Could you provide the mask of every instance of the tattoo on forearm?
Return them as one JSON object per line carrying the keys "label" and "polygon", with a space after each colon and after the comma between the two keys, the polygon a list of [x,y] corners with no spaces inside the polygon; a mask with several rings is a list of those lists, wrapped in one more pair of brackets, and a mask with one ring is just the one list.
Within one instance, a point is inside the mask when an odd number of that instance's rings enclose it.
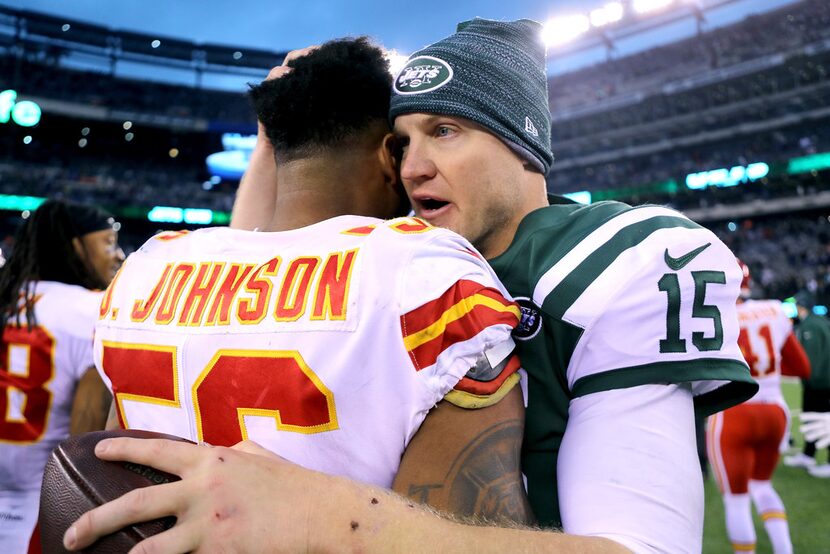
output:
{"label": "tattoo on forearm", "polygon": [[443,484],[419,484],[417,485],[410,485],[407,496],[422,503],[428,503],[430,491],[434,489],[443,489]]}
{"label": "tattoo on forearm", "polygon": [[427,502],[431,492],[441,492],[448,495],[449,510],[453,512],[491,520],[504,518],[520,522],[532,522],[534,518],[525,493],[521,475],[520,458],[523,424],[522,420],[510,420],[486,429],[467,445],[454,461],[443,483],[417,484],[409,486],[409,497],[422,502]]}

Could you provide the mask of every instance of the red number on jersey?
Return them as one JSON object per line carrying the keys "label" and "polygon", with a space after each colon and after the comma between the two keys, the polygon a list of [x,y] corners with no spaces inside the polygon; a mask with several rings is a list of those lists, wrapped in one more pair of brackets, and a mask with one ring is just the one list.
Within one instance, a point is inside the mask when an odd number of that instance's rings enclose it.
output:
{"label": "red number on jersey", "polygon": [[[229,446],[248,438],[244,415],[271,417],[275,419],[276,429],[310,434],[338,428],[333,394],[307,365],[297,351],[234,351],[230,350],[217,353],[192,386],[192,396],[198,439],[217,445]],[[113,383],[119,420],[124,429],[130,426],[124,415],[123,399],[181,408],[178,396],[178,376],[175,347],[116,343],[104,341],[103,369]]]}
{"label": "red number on jersey", "polygon": [[0,422],[0,441],[19,443],[35,442],[41,438],[46,428],[53,394],[46,386],[54,377],[54,340],[42,327],[36,326],[30,330],[26,327],[7,326],[4,331],[2,349],[0,349],[0,411],[4,416]]}
{"label": "red number on jersey", "polygon": [[178,395],[178,389],[176,365],[176,348],[171,346],[119,343],[103,341],[102,365],[105,373],[111,380],[120,425],[125,429],[129,427],[124,415],[122,404],[123,400],[130,400],[172,407],[181,407]]}
{"label": "red number on jersey", "polygon": [[[231,445],[248,438],[244,420],[245,414],[275,418],[276,429],[309,434],[338,429],[333,395],[296,351],[219,351],[193,385],[193,394],[199,440],[218,445]],[[201,406],[210,407],[202,412]]]}
{"label": "red number on jersey", "polygon": [[421,233],[435,229],[430,224],[416,217],[409,217],[405,218],[401,218],[401,220],[390,225],[391,229],[400,233],[407,234],[414,234]]}
{"label": "red number on jersey", "polygon": [[741,327],[738,343],[753,377],[760,377],[778,370],[779,361],[776,355],[772,339],[772,334],[769,325],[762,325],[758,332],[765,345],[767,353],[766,363],[757,356],[753,350],[747,329]]}

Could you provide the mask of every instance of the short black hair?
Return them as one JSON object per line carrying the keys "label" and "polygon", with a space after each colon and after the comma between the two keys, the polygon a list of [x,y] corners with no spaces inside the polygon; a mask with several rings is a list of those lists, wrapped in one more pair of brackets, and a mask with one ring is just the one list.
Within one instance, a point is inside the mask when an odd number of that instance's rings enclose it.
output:
{"label": "short black hair", "polygon": [[366,37],[331,40],[309,54],[288,62],[293,71],[281,77],[252,86],[249,93],[259,120],[264,126],[268,137],[282,161],[289,161],[318,153],[329,148],[345,146],[362,137],[363,133],[379,123],[388,127],[388,115],[390,102],[392,77],[389,71],[389,63],[382,49],[374,45]]}

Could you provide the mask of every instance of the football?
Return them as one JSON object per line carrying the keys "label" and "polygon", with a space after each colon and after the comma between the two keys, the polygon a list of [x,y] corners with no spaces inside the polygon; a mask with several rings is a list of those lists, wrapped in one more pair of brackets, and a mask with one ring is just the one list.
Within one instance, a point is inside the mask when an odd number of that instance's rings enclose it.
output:
{"label": "football", "polygon": [[[63,535],[70,525],[85,512],[137,488],[177,481],[179,477],[145,466],[128,462],[113,462],[101,460],[94,453],[95,445],[103,439],[117,437],[146,438],[159,438],[175,440],[186,440],[179,437],[154,432],[135,430],[108,430],[88,433],[67,439],[54,449],[45,467],[42,487],[39,520],[40,538],[43,552],[67,552],[62,545]],[[175,523],[175,518],[169,517],[127,527],[117,532],[104,537],[83,552],[108,553],[125,552],[142,540],[169,528]]]}

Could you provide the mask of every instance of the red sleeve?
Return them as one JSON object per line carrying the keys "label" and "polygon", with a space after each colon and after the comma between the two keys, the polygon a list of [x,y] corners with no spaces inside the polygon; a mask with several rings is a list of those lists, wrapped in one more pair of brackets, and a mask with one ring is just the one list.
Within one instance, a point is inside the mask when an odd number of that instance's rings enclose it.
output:
{"label": "red sleeve", "polygon": [[[486,287],[476,281],[461,279],[439,297],[401,316],[400,321],[405,346],[416,370],[419,371],[436,363],[441,353],[458,343],[473,339],[488,327],[503,324],[513,328],[519,323],[521,315],[518,305],[504,297],[501,292],[493,288]],[[505,333],[505,340],[510,336]]]}
{"label": "red sleeve", "polygon": [[803,379],[809,378],[811,371],[811,365],[806,353],[794,334],[792,332],[788,337],[781,351],[782,356],[781,367],[783,375],[799,377]]}

